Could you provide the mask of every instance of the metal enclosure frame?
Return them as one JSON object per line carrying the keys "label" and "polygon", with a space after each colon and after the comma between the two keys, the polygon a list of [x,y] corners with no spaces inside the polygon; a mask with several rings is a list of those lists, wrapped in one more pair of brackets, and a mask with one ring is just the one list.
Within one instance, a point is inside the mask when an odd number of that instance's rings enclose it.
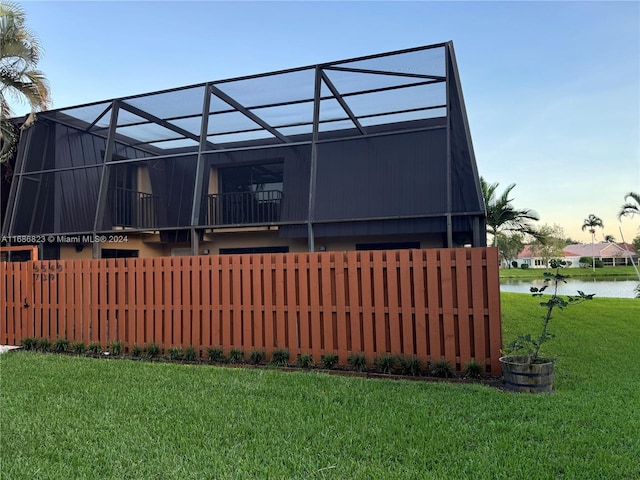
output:
{"label": "metal enclosure frame", "polygon": [[[269,222],[274,225],[295,225],[306,227],[309,252],[315,250],[315,226],[324,223],[446,218],[446,246],[454,247],[452,224],[455,218],[471,218],[473,225],[473,246],[485,245],[484,223],[485,211],[457,65],[452,42],[437,44],[262,74],[223,80],[39,113],[39,121],[84,132],[104,142],[104,154],[100,163],[27,170],[26,166],[33,141],[32,130],[23,131],[15,175],[11,187],[8,210],[2,230],[3,236],[15,235],[21,192],[27,179],[82,169],[100,168],[99,192],[91,231],[37,232],[41,234],[72,235],[87,233],[97,235],[111,232],[102,226],[106,205],[110,166],[139,162],[159,161],[194,156],[195,166],[189,225],[153,227],[155,231],[170,230],[190,230],[191,252],[197,255],[199,230],[216,228],[211,225],[201,225],[200,214],[207,156],[291,146],[310,146],[307,216],[304,220]],[[446,129],[446,212],[374,216],[364,218],[316,219],[317,151],[323,143],[427,131]],[[455,209],[453,203],[453,171],[462,154],[474,177],[474,208],[466,210]],[[274,81],[287,80],[297,87],[299,78],[312,80],[313,88],[302,89],[308,94],[287,97],[287,84],[280,85],[280,91],[267,89]],[[249,103],[255,91],[250,87],[261,81],[266,87],[265,100]],[[188,102],[183,100],[200,93],[202,101],[197,111],[180,111]],[[123,145],[138,152],[140,156],[115,159],[114,152]],[[435,99],[423,99],[416,93],[436,91]],[[433,59],[431,65],[412,64],[416,59]],[[284,121],[275,122],[267,117],[279,117],[273,112],[281,112]],[[100,245],[94,244],[94,258],[100,258]],[[352,87],[356,78],[363,78],[362,87]],[[402,105],[387,102],[387,98],[396,98]],[[148,231],[148,228],[132,228],[127,231]],[[439,95],[442,86],[446,89],[443,100]],[[304,110],[313,114],[296,115]],[[225,118],[232,120],[225,128]],[[459,144],[454,145],[453,132]],[[231,126],[237,118],[239,126]]]}

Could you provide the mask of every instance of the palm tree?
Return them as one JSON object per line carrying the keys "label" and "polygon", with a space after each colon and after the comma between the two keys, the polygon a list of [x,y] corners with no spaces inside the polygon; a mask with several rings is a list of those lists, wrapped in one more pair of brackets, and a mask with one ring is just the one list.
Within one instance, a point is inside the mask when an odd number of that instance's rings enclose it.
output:
{"label": "palm tree", "polygon": [[[584,221],[582,227],[582,232],[588,229],[591,234],[592,238],[592,254],[593,254],[593,247],[595,239],[595,229],[596,227],[600,228],[604,228],[604,225],[601,219],[593,214],[590,214]],[[595,271],[595,256],[596,255],[592,255],[592,265],[593,271]]]}
{"label": "palm tree", "polygon": [[[632,217],[636,214],[640,215],[640,194],[636,192],[630,192],[625,195],[625,199],[626,203],[623,204],[619,213],[618,214],[618,218],[620,221],[622,217],[628,216]],[[631,201],[627,200],[631,199]]]}
{"label": "palm tree", "polygon": [[537,231],[528,221],[539,221],[539,216],[535,211],[528,209],[515,209],[511,203],[513,199],[508,197],[513,189],[516,185],[512,184],[507,187],[504,192],[498,195],[497,190],[499,183],[488,184],[483,177],[480,177],[481,186],[487,214],[486,222],[487,226],[487,232],[493,236],[492,246],[497,246],[497,241],[498,233],[502,231],[511,232],[516,232],[531,235],[536,238],[539,238]]}
{"label": "palm tree", "polygon": [[615,243],[615,238],[614,236],[610,234],[606,234],[604,237],[604,241],[610,243]]}
{"label": "palm tree", "polygon": [[36,68],[41,56],[42,51],[39,41],[28,29],[25,25],[25,12],[19,5],[9,1],[0,1],[0,163],[8,160],[14,151],[17,140],[17,133],[13,124],[9,119],[13,114],[9,101],[27,102],[31,108],[31,112],[24,124],[23,128],[30,126],[35,120],[35,112],[45,110],[50,106],[51,102],[48,83],[43,73]]}

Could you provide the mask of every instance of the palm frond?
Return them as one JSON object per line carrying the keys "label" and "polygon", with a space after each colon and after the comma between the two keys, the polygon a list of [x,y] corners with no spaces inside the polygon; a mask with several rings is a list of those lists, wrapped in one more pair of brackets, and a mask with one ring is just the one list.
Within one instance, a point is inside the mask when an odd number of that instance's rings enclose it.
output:
{"label": "palm frond", "polygon": [[631,201],[627,202],[622,205],[621,209],[618,214],[618,219],[621,220],[622,218],[627,216],[632,217],[637,214],[640,215],[640,194],[635,192],[630,192],[625,195],[625,201],[631,199]]}
{"label": "palm frond", "polygon": [[[35,112],[47,109],[51,104],[51,97],[48,83],[43,73],[36,68],[41,57],[43,50],[39,40],[25,25],[26,15],[21,6],[14,2],[2,0],[0,4],[0,163],[5,162],[14,154],[18,137],[17,128],[8,119],[13,113],[9,100],[27,101],[31,108],[29,119],[32,123],[35,118]],[[29,120],[23,125],[28,126]]]}

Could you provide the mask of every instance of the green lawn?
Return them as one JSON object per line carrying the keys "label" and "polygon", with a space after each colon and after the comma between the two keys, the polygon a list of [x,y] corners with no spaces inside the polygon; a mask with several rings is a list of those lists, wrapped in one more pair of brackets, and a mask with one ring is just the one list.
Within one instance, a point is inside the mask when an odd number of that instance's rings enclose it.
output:
{"label": "green lawn", "polygon": [[[554,317],[552,330],[557,335],[546,352],[558,357],[556,392],[552,395],[513,394],[483,385],[374,380],[312,373],[289,373],[263,369],[243,369],[81,358],[18,351],[0,356],[0,462],[2,479],[199,479],[203,478],[318,479],[376,479],[380,478],[435,479],[563,478],[640,479],[640,299],[597,299],[568,309]],[[502,294],[505,341],[536,326],[542,310],[528,294]]]}
{"label": "green lawn", "polygon": [[[637,276],[633,266],[618,266],[612,267],[595,268],[595,274],[592,268],[568,268],[562,269],[562,273],[572,277],[589,278],[598,278],[605,279],[609,277],[628,277],[632,279],[637,278]],[[500,268],[500,278],[538,279],[543,277],[544,269],[538,268],[521,269],[519,268]]]}

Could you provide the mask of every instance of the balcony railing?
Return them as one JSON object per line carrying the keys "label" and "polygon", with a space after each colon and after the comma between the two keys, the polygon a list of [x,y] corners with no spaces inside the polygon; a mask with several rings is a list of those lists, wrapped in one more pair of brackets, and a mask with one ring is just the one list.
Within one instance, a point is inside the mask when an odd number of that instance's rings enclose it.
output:
{"label": "balcony railing", "polygon": [[206,204],[206,225],[213,225],[265,224],[279,221],[282,192],[275,190],[268,190],[264,191],[211,194],[205,196]]}
{"label": "balcony railing", "polygon": [[120,227],[147,228],[157,227],[158,196],[151,194],[118,187],[109,189],[109,205],[111,209],[112,219],[112,225]]}

